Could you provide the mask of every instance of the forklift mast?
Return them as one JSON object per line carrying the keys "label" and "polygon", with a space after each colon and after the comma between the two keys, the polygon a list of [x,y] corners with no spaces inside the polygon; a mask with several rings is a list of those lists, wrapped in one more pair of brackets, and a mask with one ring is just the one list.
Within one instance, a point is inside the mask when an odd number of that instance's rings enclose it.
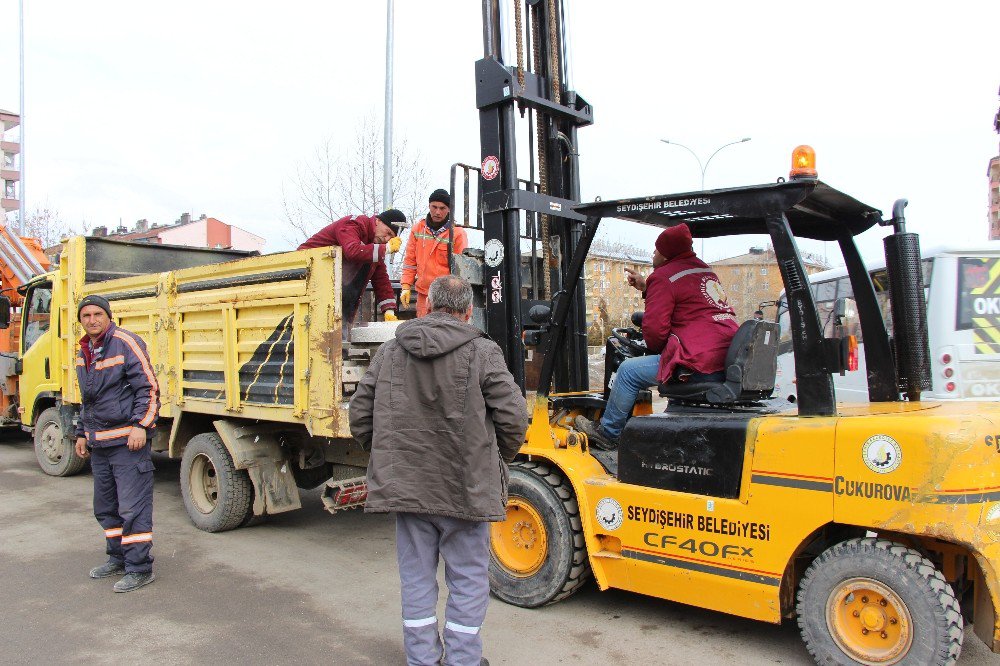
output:
{"label": "forklift mast", "polygon": [[[552,382],[556,391],[588,390],[587,328],[585,290],[566,291],[571,260],[581,240],[585,218],[571,209],[580,199],[577,138],[577,128],[593,123],[591,106],[567,86],[564,0],[514,0],[514,24],[512,32],[501,29],[511,18],[502,14],[499,0],[483,0],[484,58],[475,64],[477,102],[480,118],[481,165],[480,200],[484,238],[484,283],[486,290],[486,331],[501,347],[509,368],[522,390],[526,388],[525,347],[522,336],[526,328],[538,328],[541,322],[529,320],[528,311],[540,304],[554,311],[560,299],[571,293],[564,343],[554,352]],[[530,162],[527,181],[518,177],[516,117],[527,118]],[[504,62],[505,32],[515,36],[516,64]]]}

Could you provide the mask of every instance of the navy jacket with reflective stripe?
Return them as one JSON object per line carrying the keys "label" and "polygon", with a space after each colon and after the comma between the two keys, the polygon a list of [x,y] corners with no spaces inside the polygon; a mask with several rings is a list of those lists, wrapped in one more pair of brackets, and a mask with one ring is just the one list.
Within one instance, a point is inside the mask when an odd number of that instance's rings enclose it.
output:
{"label": "navy jacket with reflective stripe", "polygon": [[145,343],[140,337],[111,323],[103,338],[103,346],[94,352],[89,365],[81,347],[90,343],[86,336],[80,341],[81,349],[76,360],[76,369],[82,396],[82,406],[75,433],[77,437],[85,437],[92,447],[124,445],[132,426],[144,427],[149,435],[155,427],[159,408],[159,391]]}

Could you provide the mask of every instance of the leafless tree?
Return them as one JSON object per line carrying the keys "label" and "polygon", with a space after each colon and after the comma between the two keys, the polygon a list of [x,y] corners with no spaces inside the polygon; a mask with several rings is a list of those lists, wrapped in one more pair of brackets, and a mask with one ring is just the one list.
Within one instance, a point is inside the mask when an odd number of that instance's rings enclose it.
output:
{"label": "leafless tree", "polygon": [[65,238],[69,236],[87,233],[85,223],[73,225],[63,221],[58,211],[47,204],[37,207],[26,214],[24,223],[20,235],[39,239],[40,243],[43,248],[57,245]]}
{"label": "leafless tree", "polygon": [[316,148],[311,158],[299,164],[292,182],[282,187],[283,205],[286,218],[293,231],[288,240],[296,244],[307,238],[324,225],[349,214],[373,214],[389,207],[400,208],[412,221],[426,212],[426,198],[430,191],[428,175],[419,152],[410,149],[405,139],[397,142],[393,150],[393,178],[394,202],[382,202],[383,150],[383,128],[370,113],[358,125],[350,145],[343,149],[330,137]]}

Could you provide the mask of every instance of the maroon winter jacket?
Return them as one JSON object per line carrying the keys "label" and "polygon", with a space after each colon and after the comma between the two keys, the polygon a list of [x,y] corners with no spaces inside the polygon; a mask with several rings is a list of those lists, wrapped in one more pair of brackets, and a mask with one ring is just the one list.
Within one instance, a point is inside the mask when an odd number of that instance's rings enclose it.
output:
{"label": "maroon winter jacket", "polygon": [[342,274],[343,287],[342,296],[345,324],[352,322],[365,288],[370,280],[374,288],[378,311],[383,312],[397,307],[395,297],[384,261],[387,250],[387,244],[374,244],[377,218],[359,215],[344,217],[323,228],[299,246],[298,250],[322,247],[341,246],[343,255]]}
{"label": "maroon winter jacket", "polygon": [[713,373],[723,369],[728,349],[738,327],[734,311],[728,304],[727,297],[717,276],[710,267],[695,256],[693,252],[684,252],[653,271],[646,281],[646,303],[642,327],[644,339],[650,352],[659,352],[661,356],[657,380],[661,383],[670,380],[679,365],[697,373]]}

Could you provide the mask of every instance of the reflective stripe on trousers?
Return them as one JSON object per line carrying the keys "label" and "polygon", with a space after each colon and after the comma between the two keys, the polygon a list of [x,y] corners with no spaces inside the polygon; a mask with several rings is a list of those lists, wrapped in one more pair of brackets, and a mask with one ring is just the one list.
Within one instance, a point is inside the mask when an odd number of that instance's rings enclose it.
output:
{"label": "reflective stripe on trousers", "polygon": [[[430,515],[397,513],[397,554],[400,575],[404,641],[408,666],[435,666],[443,661],[446,666],[478,666],[482,656],[481,627],[485,618],[488,601],[489,523]],[[439,555],[445,561],[445,578],[449,593],[446,608],[443,646],[439,635],[436,614],[438,595],[437,572]]]}

